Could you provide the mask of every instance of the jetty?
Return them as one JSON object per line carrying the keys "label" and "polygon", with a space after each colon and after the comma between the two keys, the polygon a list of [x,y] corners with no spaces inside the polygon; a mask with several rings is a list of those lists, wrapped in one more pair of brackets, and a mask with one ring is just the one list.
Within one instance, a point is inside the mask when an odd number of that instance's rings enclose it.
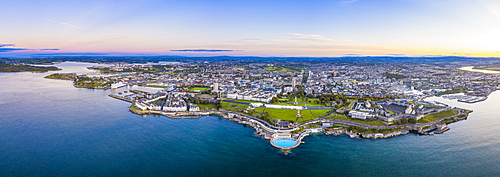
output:
{"label": "jetty", "polygon": [[115,95],[111,95],[111,94],[107,96],[118,99],[123,101],[132,102],[132,100],[127,99],[123,97]]}
{"label": "jetty", "polygon": [[437,134],[441,134],[451,129],[452,128],[446,127],[442,129],[433,133]]}

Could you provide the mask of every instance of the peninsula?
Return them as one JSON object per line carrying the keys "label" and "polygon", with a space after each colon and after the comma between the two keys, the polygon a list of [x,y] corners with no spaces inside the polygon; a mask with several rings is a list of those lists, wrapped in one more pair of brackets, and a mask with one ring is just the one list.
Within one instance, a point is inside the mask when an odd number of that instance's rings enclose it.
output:
{"label": "peninsula", "polygon": [[60,70],[59,68],[52,66],[43,67],[39,66],[33,66],[25,64],[9,64],[4,60],[0,60],[0,72],[43,72]]}
{"label": "peninsula", "polygon": [[[181,63],[178,58],[166,62],[142,64],[121,62],[110,63],[106,66],[90,67],[96,73],[80,75],[69,73],[60,73],[47,76],[47,78],[73,80],[75,87],[114,89],[121,87],[119,94],[109,96],[125,101],[131,102],[130,111],[137,114],[158,114],[173,118],[195,118],[205,115],[215,114],[227,119],[251,126],[256,130],[256,135],[269,139],[272,145],[278,148],[287,149],[297,147],[305,136],[316,133],[322,133],[328,135],[347,135],[353,138],[387,138],[415,132],[424,135],[440,134],[451,129],[446,124],[466,119],[471,110],[452,107],[442,103],[423,101],[427,97],[444,95],[450,99],[462,99],[470,103],[485,100],[489,94],[498,88],[498,75],[464,71],[459,68],[472,64],[462,58],[446,59],[440,58],[435,61],[425,60],[419,63],[413,60],[386,58],[367,60],[360,58],[312,58],[307,60],[250,58],[240,59],[220,57],[222,58],[204,58],[184,59]],[[163,88],[155,93],[128,88],[133,85]],[[457,98],[453,94],[463,94]]]}

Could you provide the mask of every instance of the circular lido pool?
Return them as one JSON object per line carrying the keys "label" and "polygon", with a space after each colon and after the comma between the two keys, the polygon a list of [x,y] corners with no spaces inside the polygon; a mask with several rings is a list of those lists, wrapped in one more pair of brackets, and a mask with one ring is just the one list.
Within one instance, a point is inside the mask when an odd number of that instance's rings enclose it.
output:
{"label": "circular lido pool", "polygon": [[295,141],[292,139],[274,139],[276,140],[272,140],[271,143],[274,146],[278,148],[284,149],[288,149],[293,148],[299,145],[300,143],[296,141]]}

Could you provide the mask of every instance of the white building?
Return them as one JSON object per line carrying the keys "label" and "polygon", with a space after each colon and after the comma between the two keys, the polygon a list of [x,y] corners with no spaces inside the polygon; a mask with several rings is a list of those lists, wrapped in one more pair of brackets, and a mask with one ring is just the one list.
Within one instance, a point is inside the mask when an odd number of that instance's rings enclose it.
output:
{"label": "white building", "polygon": [[348,115],[350,116],[348,117],[359,119],[365,120],[369,118],[371,118],[375,116],[376,115],[365,112],[356,111],[352,110],[353,111],[350,111]]}
{"label": "white building", "polygon": [[213,89],[212,92],[219,92],[219,87],[218,83],[214,83]]}

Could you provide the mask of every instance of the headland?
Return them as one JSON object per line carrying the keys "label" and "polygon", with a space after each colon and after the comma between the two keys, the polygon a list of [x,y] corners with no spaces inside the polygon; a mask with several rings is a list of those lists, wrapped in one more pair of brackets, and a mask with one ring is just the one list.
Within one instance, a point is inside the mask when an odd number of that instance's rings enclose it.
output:
{"label": "headland", "polygon": [[[88,67],[96,72],[89,74],[56,73],[46,78],[73,80],[75,87],[102,89],[117,89],[118,93],[110,96],[131,103],[130,111],[137,114],[158,114],[178,119],[191,118],[212,114],[253,127],[257,135],[270,140],[271,145],[285,149],[294,148],[301,144],[304,137],[312,134],[339,135],[346,135],[352,138],[369,138],[374,139],[394,137],[414,132],[423,135],[439,134],[449,130],[446,124],[467,119],[468,114],[473,111],[454,107],[442,103],[423,101],[427,97],[440,96],[452,99],[454,94],[460,94],[459,101],[473,103],[486,100],[488,95],[497,89],[499,84],[499,75],[465,71],[460,68],[471,64],[468,60],[451,60],[444,63],[438,58],[433,64],[432,59],[419,63],[414,60],[397,59],[363,60],[339,58],[333,59],[290,60],[272,59],[267,60],[253,59],[235,60],[231,58],[211,59],[183,59],[163,63],[154,63],[142,64],[118,62],[110,63],[106,66]],[[157,92],[148,92],[129,88],[135,85],[162,89]]]}

